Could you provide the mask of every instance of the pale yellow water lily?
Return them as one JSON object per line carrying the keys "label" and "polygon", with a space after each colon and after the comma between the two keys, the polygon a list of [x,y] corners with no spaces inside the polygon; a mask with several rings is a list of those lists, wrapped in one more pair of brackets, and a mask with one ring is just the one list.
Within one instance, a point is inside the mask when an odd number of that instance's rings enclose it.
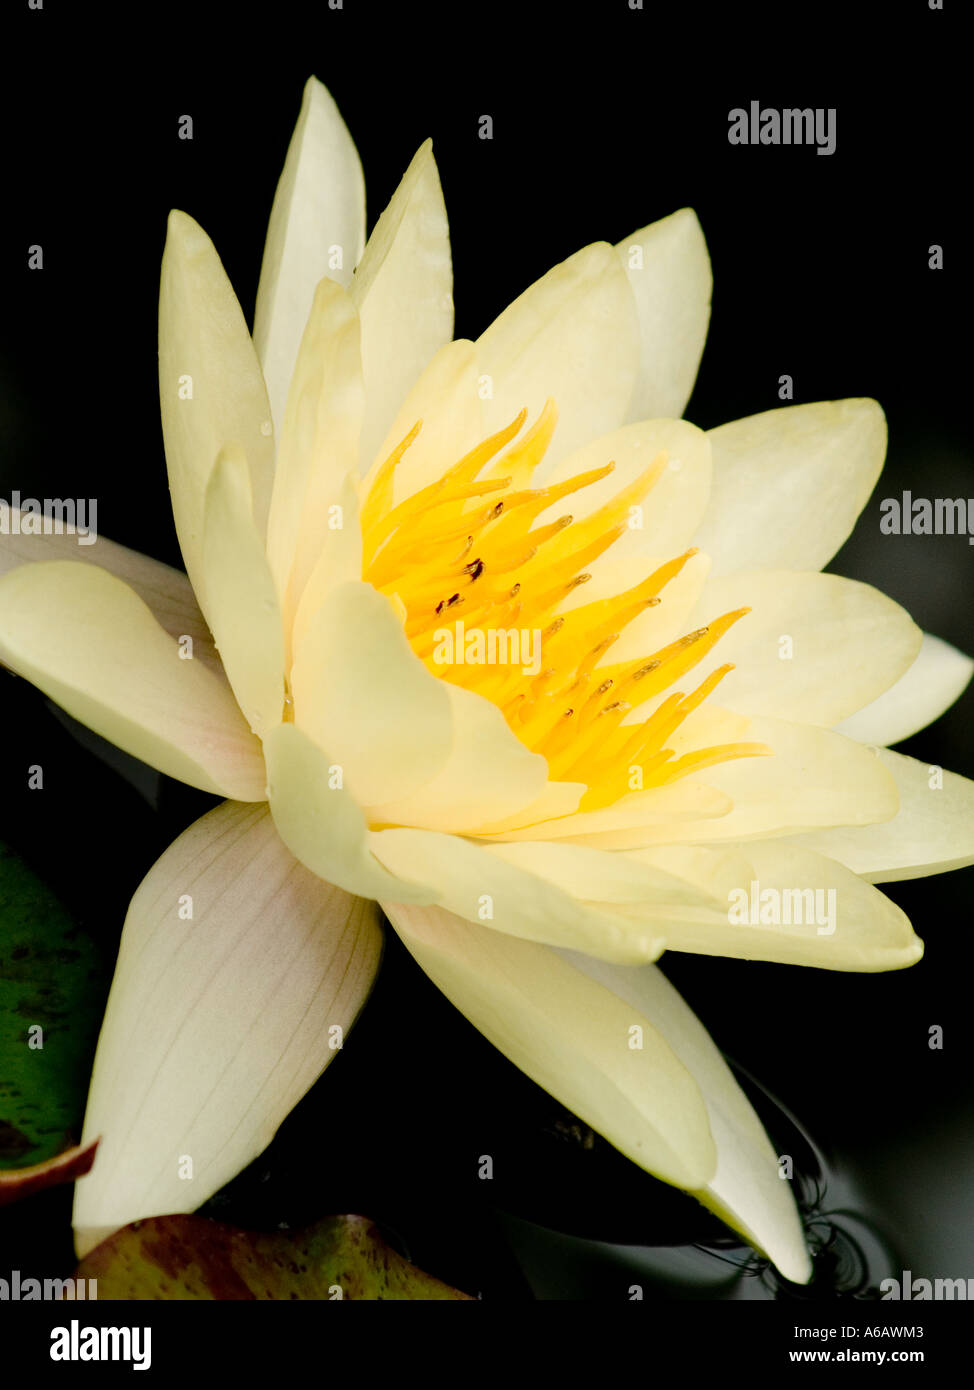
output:
{"label": "pale yellow water lily", "polygon": [[[969,680],[969,659],[920,632],[902,609],[871,587],[819,572],[849,534],[883,466],[885,419],[868,399],[787,407],[705,432],[682,420],[706,335],[712,277],[697,218],[685,209],[622,240],[585,247],[529,288],[474,342],[452,341],[452,276],[446,214],[430,145],[420,149],[366,245],[360,161],[331,97],[311,80],[272,209],[252,337],[211,242],[188,215],[171,215],[159,303],[161,404],[174,514],[188,577],[104,540],[80,552],[69,537],[4,537],[0,658],[91,728],[157,769],[228,800],[186,831],[150,872],[131,904],[95,1066],[84,1137],[103,1136],[93,1173],[78,1185],[74,1222],[81,1251],[130,1219],[195,1208],[256,1156],[332,1057],[370,989],[379,957],[378,901],[428,976],[501,1051],[633,1161],[705,1202],[797,1282],[810,1274],[800,1219],[770,1143],[710,1037],[653,963],[664,948],[847,970],[881,970],[913,964],[922,949],[905,915],[872,885],[974,862],[973,785],[948,773],[933,787],[925,766],[883,748],[937,717]],[[754,882],[771,890],[835,889],[836,926],[731,921],[727,903]],[[441,660],[440,642],[520,630],[541,633],[540,663]]]}

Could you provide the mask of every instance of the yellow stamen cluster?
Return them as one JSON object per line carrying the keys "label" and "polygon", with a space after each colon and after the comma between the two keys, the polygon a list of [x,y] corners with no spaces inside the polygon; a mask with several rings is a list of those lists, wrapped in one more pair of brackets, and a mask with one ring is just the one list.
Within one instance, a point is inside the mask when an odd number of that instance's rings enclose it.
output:
{"label": "yellow stamen cluster", "polygon": [[[647,496],[666,468],[667,455],[661,452],[635,480],[580,522],[569,513],[532,530],[534,521],[556,503],[609,475],[613,462],[556,484],[532,488],[528,485],[551,440],[557,416],[551,400],[517,443],[527,412],[473,449],[434,483],[393,505],[395,470],[422,427],[419,421],[377,472],[362,509],[363,578],[405,606],[405,635],[433,674],[483,695],[501,708],[510,728],[527,747],[547,758],[550,779],[586,783],[582,811],[608,805],[633,789],[633,768],[639,768],[638,786],[660,786],[714,763],[771,751],[759,743],[727,743],[677,755],[665,743],[732,668],[720,665],[688,694],[679,689],[666,696],[643,722],[623,723],[632,710],[659,696],[697,664],[748,609],[738,609],[642,658],[616,664],[601,664],[625,628],[645,609],[660,603],[660,592],[696,552],[692,550],[662,565],[635,587],[616,596],[558,612],[569,593],[592,578],[586,568],[623,535],[630,510]],[[540,669],[528,674],[522,664],[442,663],[433,660],[438,631],[460,619],[466,638],[512,629],[540,631]]]}

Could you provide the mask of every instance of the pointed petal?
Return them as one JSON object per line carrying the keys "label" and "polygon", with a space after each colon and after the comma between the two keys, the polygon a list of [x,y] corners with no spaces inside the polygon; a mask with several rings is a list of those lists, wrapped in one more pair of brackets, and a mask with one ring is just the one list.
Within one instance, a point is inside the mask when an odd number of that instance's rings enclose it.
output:
{"label": "pointed petal", "polygon": [[331,95],[320,81],[312,77],[306,83],[300,112],[274,198],[264,250],[254,321],[254,341],[265,377],[276,433],[280,438],[289,383],[317,283],[326,276],[347,287],[363,252],[365,232],[365,189],[361,165],[353,141]]}
{"label": "pointed petal", "polygon": [[512,815],[478,826],[477,837],[501,835],[501,832],[529,827],[551,819],[569,815],[574,812],[587,789],[586,784],[575,782],[546,782],[538,798]]}
{"label": "pointed petal", "polygon": [[374,465],[366,477],[363,492],[367,494],[378,470],[417,423],[421,422],[420,432],[405,452],[395,470],[392,503],[397,504],[440,478],[449,466],[458,461],[486,437],[482,405],[478,392],[478,366],[475,345],[468,340],[460,339],[445,344],[430,360],[402,404],[376,456]]}
{"label": "pointed petal", "polygon": [[751,610],[722,637],[714,655],[737,666],[720,682],[720,701],[729,708],[753,715],[767,715],[830,727],[892,685],[915,660],[923,635],[904,608],[871,586],[831,574],[777,570],[710,576],[688,621],[691,631],[726,613],[745,607]]}
{"label": "pointed petal", "polygon": [[431,142],[427,140],[417,153],[371,235],[350,288],[361,319],[363,368],[368,405],[361,450],[362,470],[368,469],[403,399],[435,353],[453,337],[452,265],[447,217]]}
{"label": "pointed petal", "polygon": [[717,1155],[716,1174],[693,1194],[770,1259],[787,1279],[799,1284],[808,1282],[812,1270],[798,1213],[788,1181],[781,1179],[777,1155],[751,1106],[706,1030],[658,968],[650,964],[636,969],[616,967],[584,957],[571,956],[572,964],[648,1018],[696,1081],[703,1096]]}
{"label": "pointed petal", "polygon": [[[699,1189],[712,1179],[717,1161],[703,1097],[694,1079],[651,1020],[553,950],[463,921],[439,908],[409,908],[393,903],[383,906],[404,943],[426,973],[460,1011],[512,1062],[639,1166],[678,1186]],[[634,1024],[643,1029],[642,1049],[629,1046]]]}
{"label": "pointed petal", "polygon": [[404,901],[430,903],[440,900],[436,888],[401,881],[389,873],[372,853],[365,815],[348,790],[343,787],[343,767],[293,724],[285,723],[266,736],[263,746],[267,767],[267,795],[277,831],[291,852],[314,874],[362,897],[394,896]]}
{"label": "pointed petal", "polygon": [[715,574],[757,568],[816,570],[823,568],[847,539],[878,478],[885,457],[887,432],[884,414],[876,402],[865,398],[784,407],[730,423],[709,432],[713,453],[713,476],[709,507],[694,542],[712,556]]}
{"label": "pointed petal", "polygon": [[[405,884],[432,883],[438,891],[437,902],[446,910],[471,923],[488,922],[493,931],[519,938],[582,950],[616,961],[639,962],[655,959],[664,947],[660,933],[648,931],[614,911],[580,901],[562,886],[538,876],[531,868],[504,859],[462,837],[411,829],[389,829],[371,833],[369,841],[373,854]],[[396,893],[382,899],[383,903],[399,901]]]}
{"label": "pointed petal", "polygon": [[899,805],[895,781],[874,755],[857,743],[824,729],[763,716],[750,719],[708,704],[693,712],[668,742],[677,754],[726,742],[759,742],[773,749],[772,756],[749,757],[718,764],[666,786],[631,793],[603,810],[580,813],[497,837],[504,840],[568,838],[598,849],[625,850],[682,843],[699,844],[752,840],[790,835],[799,830],[844,825],[864,826],[892,818]]}
{"label": "pointed petal", "polygon": [[691,395],[709,326],[712,277],[710,261],[702,230],[693,209],[685,208],[636,232],[618,244],[616,250],[625,268],[637,307],[641,343],[640,366],[628,412],[629,420],[643,420],[658,416],[680,417]]}
{"label": "pointed petal", "polygon": [[181,659],[181,647],[162,630],[143,601],[121,581],[97,566],[57,562],[19,567],[0,580],[0,659],[89,728],[160,771],[204,790],[246,801],[263,799],[265,778],[260,746],[247,726],[225,681],[195,659]]}
{"label": "pointed petal", "polygon": [[698,896],[692,901],[622,903],[618,912],[665,936],[668,950],[869,973],[907,967],[921,958],[924,949],[904,912],[884,895],[833,859],[798,847],[794,840],[759,841],[720,851],[679,846],[636,851],[628,857],[677,877],[684,874]]}
{"label": "pointed petal", "polygon": [[531,873],[559,887],[576,899],[601,904],[628,904],[693,906],[722,909],[726,907],[726,899],[702,876],[696,877],[686,872],[681,861],[674,872],[667,868],[663,852],[651,855],[609,853],[596,849],[547,841],[534,841],[490,845],[483,848],[488,855]]}
{"label": "pointed petal", "polygon": [[929,725],[954,704],[966,688],[974,671],[974,661],[948,643],[930,634],[924,634],[922,646],[915,660],[899,680],[870,703],[852,714],[836,727],[836,732],[866,744],[882,746],[897,743]]}
{"label": "pointed petal", "polygon": [[77,536],[20,534],[22,522],[19,509],[10,509],[10,532],[0,532],[0,576],[24,564],[63,561],[96,565],[124,581],[146,604],[161,627],[173,637],[191,636],[195,658],[222,675],[222,665],[188,579],[184,573],[148,556],[99,535],[93,545],[78,545]]}
{"label": "pointed petal", "polygon": [[961,868],[974,863],[974,781],[917,760],[883,749],[876,749],[876,758],[894,778],[901,801],[896,815],[882,824],[817,830],[795,838],[790,842],[832,857],[874,884],[909,879]]}
{"label": "pointed petal", "polygon": [[709,767],[700,776],[705,783],[733,798],[734,808],[720,819],[701,820],[679,838],[701,843],[717,840],[747,840],[788,834],[798,830],[847,824],[861,826],[891,819],[899,807],[895,781],[880,761],[860,745],[824,729],[763,716],[751,719],[741,737],[744,741],[765,743],[774,755],[741,759]]}
{"label": "pointed petal", "polygon": [[[570,512],[579,523],[637,480],[663,450],[667,455],[667,467],[645,498],[622,519],[627,529],[590,568],[594,572],[603,564],[624,555],[663,556],[669,558],[691,545],[707,506],[710,486],[711,450],[708,436],[687,421],[676,419],[646,419],[591,442],[561,460],[544,479],[547,486],[613,462],[613,472],[571,496]],[[546,525],[565,512],[565,503],[559,502],[537,517],[536,526]],[[571,529],[565,535],[565,545],[571,544]]]}
{"label": "pointed petal", "polygon": [[483,825],[515,816],[543,796],[547,783],[547,764],[544,758],[529,751],[509,728],[499,709],[485,698],[464,688],[444,682],[450,705],[453,733],[452,749],[444,766],[430,781],[397,800],[369,807],[372,823],[396,823],[459,833],[478,830]]}
{"label": "pointed petal", "polygon": [[234,694],[253,731],[260,736],[280,722],[284,707],[284,642],[278,597],[262,543],[253,520],[249,473],[243,449],[232,445],[221,451],[207,487],[204,518],[203,565],[211,626]]}
{"label": "pointed petal", "polygon": [[594,811],[573,813],[513,829],[496,832],[486,825],[477,832],[500,842],[565,839],[575,843],[584,842],[601,849],[626,849],[654,843],[697,838],[701,833],[701,825],[727,816],[734,807],[729,795],[690,778],[685,778],[667,786],[630,793],[609,806]]}
{"label": "pointed petal", "polygon": [[279,445],[267,540],[268,558],[287,611],[293,611],[323,547],[330,541],[345,478],[356,468],[365,404],[358,315],[349,293],[326,278],[317,286],[290,387]]}
{"label": "pointed petal", "polygon": [[285,633],[290,639],[292,650],[303,640],[311,623],[332,590],[343,584],[360,581],[362,571],[362,540],[357,473],[349,473],[342,482],[337,494],[337,511],[329,507],[329,522],[319,536],[320,544],[317,557],[303,586],[297,577],[301,568],[300,560],[290,589],[291,601],[300,588],[300,593],[291,629]]}
{"label": "pointed petal", "polygon": [[365,582],[346,583],[331,591],[297,648],[291,675],[295,722],[319,745],[331,749],[343,766],[346,785],[360,806],[368,806],[407,796],[430,781],[445,764],[453,744],[451,706],[446,683],[433,676],[411,649],[400,620],[388,599]]}
{"label": "pointed petal", "polygon": [[205,489],[220,448],[232,442],[243,446],[250,466],[255,518],[262,537],[265,532],[274,468],[274,448],[270,409],[256,352],[236,298],[212,242],[194,220],[182,212],[171,212],[163,258],[159,313],[159,360],[161,413],[175,524],[187,572],[205,611],[206,594],[202,582],[202,536]]}
{"label": "pointed petal", "polygon": [[74,1225],[81,1255],[118,1227],[142,1217],[194,1210],[265,1149],[281,1122],[331,1061],[369,992],[378,964],[382,937],[371,905],[317,879],[293,859],[279,839],[266,809],[225,803],[191,826],[156,863],[134,896],[124,927],[117,967],[97,1051],[84,1129],[86,1140],[102,1136],[93,1171],[76,1189]]}
{"label": "pointed petal", "polygon": [[539,473],[543,475],[565,455],[616,429],[623,422],[632,392],[639,360],[639,332],[633,299],[619,257],[607,243],[595,243],[556,266],[515,300],[482,335],[476,343],[480,372],[488,378],[492,396],[483,402],[486,432],[501,430],[526,406],[529,419],[535,419],[550,396],[560,412],[554,436]]}

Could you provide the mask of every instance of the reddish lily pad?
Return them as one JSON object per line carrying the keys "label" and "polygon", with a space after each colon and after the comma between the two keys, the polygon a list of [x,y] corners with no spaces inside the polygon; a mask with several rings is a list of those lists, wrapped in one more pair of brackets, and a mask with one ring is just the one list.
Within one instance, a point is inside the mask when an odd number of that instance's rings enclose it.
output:
{"label": "reddish lily pad", "polygon": [[198,1216],[176,1215],[145,1219],[121,1229],[84,1258],[75,1273],[75,1278],[96,1279],[99,1299],[127,1300],[467,1300],[471,1298],[411,1265],[384,1242],[372,1222],[360,1216],[330,1217],[300,1231],[266,1233],[246,1231]]}
{"label": "reddish lily pad", "polygon": [[76,1146],[40,1163],[17,1169],[0,1171],[0,1206],[16,1201],[41,1189],[61,1183],[73,1181],[89,1172],[93,1163],[98,1140],[85,1146]]}

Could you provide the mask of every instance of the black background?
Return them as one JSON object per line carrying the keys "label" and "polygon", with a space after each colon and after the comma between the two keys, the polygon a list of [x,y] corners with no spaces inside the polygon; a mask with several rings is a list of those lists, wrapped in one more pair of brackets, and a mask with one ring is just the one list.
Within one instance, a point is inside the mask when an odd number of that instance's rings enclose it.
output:
{"label": "black background", "polygon": [[[703,428],[777,406],[778,376],[793,376],[796,401],[871,395],[886,408],[891,433],[887,468],[855,535],[829,568],[885,589],[926,629],[972,651],[972,551],[963,537],[881,536],[878,501],[885,496],[974,497],[968,417],[969,221],[963,208],[968,124],[957,3],[740,5],[516,4],[302,4],[79,6],[51,0],[34,13],[22,2],[6,43],[1,495],[97,496],[103,534],[178,565],[162,450],[155,361],[158,272],[169,208],[188,210],[212,236],[250,318],[268,213],[305,79],[313,71],[333,92],[363,158],[371,227],[421,140],[432,134],[452,228],[458,336],[476,336],[513,297],[555,263],[593,239],[614,241],[684,205],[697,208],[715,272],[712,330],[687,416]],[[294,1223],[337,1210],[365,1211],[430,1272],[491,1298],[624,1297],[595,1246],[550,1232],[635,1244],[707,1235],[690,1208],[662,1200],[659,1185],[610,1153],[573,1142],[560,1108],[501,1058],[440,998],[393,941],[379,985],[346,1051],[218,1212],[241,1221]],[[873,977],[669,954],[664,967],[723,1047],[791,1109],[828,1153],[841,1190],[880,1223],[908,1269],[934,1277],[974,1276],[974,1121],[970,1080],[971,870],[889,887],[928,944],[925,959],[911,970]],[[0,831],[63,896],[112,956],[128,898],[157,855],[212,799],[167,782],[155,808],[61,724],[36,690],[8,677],[0,681],[4,744]],[[835,106],[837,150],[729,146],[727,112],[754,99],[768,106]],[[66,1260],[67,1193],[54,1193],[0,1216],[0,1267]],[[974,776],[971,691],[941,721],[903,747],[914,756]],[[494,1153],[498,1179],[488,1195],[475,1170],[479,1154]],[[25,766],[51,768],[43,795],[25,791]],[[25,268],[30,244],[44,245],[44,271]],[[943,245],[945,269],[928,270],[928,247]],[[194,117],[193,141],[176,138],[181,115]],[[478,139],[480,115],[493,116],[494,140]],[[944,1027],[943,1051],[928,1048],[930,1025]]]}

